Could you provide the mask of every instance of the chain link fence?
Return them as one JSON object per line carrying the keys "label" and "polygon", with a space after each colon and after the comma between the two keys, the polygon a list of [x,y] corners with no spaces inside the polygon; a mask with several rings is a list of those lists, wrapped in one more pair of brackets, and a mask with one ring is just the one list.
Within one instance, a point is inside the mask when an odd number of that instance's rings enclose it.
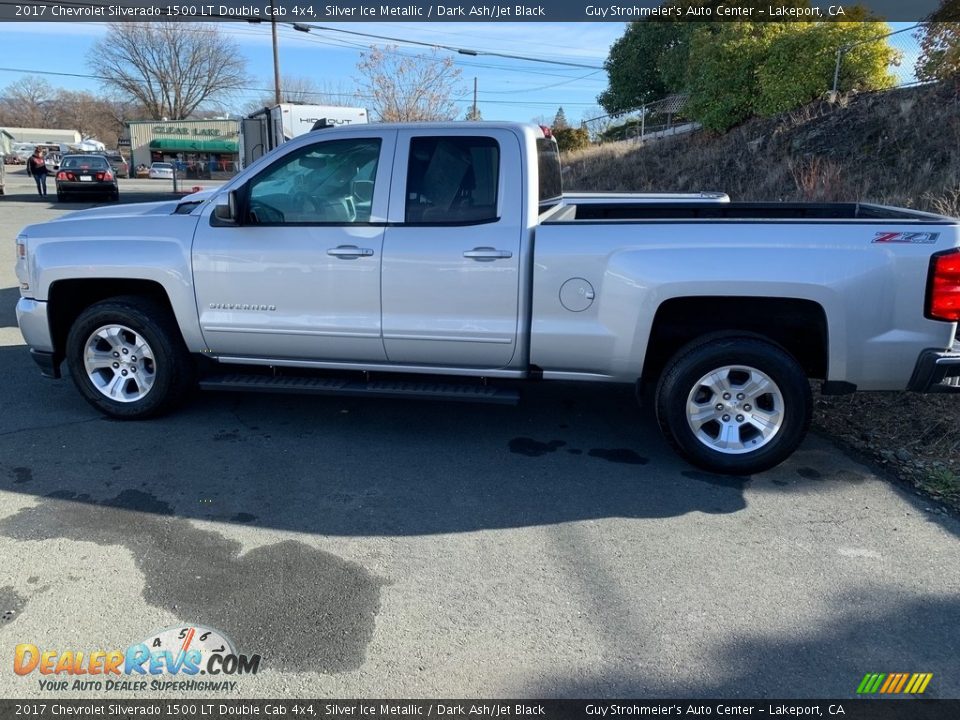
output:
{"label": "chain link fence", "polygon": [[918,62],[920,58],[920,47],[919,36],[922,31],[923,23],[917,24],[861,41],[839,47],[836,52],[836,64],[832,87],[833,93],[837,92],[844,64],[844,60],[860,46],[881,41],[885,41],[896,53],[896,60],[887,68],[894,80],[893,87],[903,87],[919,83],[916,73]]}

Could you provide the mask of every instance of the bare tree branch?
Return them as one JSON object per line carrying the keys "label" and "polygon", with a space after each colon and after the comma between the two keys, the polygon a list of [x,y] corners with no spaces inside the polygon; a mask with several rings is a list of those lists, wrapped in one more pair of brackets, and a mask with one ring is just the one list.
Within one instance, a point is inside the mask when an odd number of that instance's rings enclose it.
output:
{"label": "bare tree branch", "polygon": [[246,82],[245,62],[240,54],[238,44],[208,25],[183,23],[113,23],[107,36],[94,45],[88,59],[89,67],[104,79],[104,84],[124,97],[137,101],[151,119],[179,120],[189,117],[204,103],[217,103]]}
{"label": "bare tree branch", "polygon": [[398,54],[395,47],[374,48],[362,55],[357,67],[360,73],[358,94],[369,107],[376,119],[383,121],[421,121],[454,119],[459,114],[453,97],[461,92],[461,70],[455,66],[451,58],[441,58],[436,51],[429,55],[403,56]]}

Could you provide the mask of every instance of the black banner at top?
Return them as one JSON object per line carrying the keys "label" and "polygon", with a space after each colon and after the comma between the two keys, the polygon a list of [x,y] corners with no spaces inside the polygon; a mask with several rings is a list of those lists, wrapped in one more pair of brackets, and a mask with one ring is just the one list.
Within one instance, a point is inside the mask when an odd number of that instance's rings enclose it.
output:
{"label": "black banner at top", "polygon": [[828,719],[837,720],[956,720],[960,711],[960,700],[865,700],[861,699],[769,700],[668,699],[656,700],[541,700],[481,699],[409,700],[301,699],[255,700],[204,698],[172,700],[134,699],[61,700],[45,698],[32,700],[0,700],[0,717],[5,719],[27,718],[31,720],[68,717],[97,718],[101,720],[128,720],[141,717],[154,717],[172,720],[259,720],[265,718],[325,720],[621,720],[729,718],[760,720]]}
{"label": "black banner at top", "polygon": [[859,21],[871,19],[899,22],[916,22],[925,20],[939,10],[937,20],[960,21],[960,13],[955,2],[947,9],[948,0],[861,0],[857,2],[786,0],[629,0],[612,2],[607,0],[444,0],[263,0],[0,0],[0,20],[34,22],[105,21],[279,21],[299,24],[308,31],[309,23],[350,22],[558,22],[694,21],[698,22],[751,21]]}

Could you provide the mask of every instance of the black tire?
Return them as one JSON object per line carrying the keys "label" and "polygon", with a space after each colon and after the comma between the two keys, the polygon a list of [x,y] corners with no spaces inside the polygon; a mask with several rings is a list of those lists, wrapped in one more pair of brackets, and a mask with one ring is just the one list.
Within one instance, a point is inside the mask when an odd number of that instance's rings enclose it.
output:
{"label": "black tire", "polygon": [[[678,453],[692,464],[712,472],[737,475],[747,475],[763,471],[778,465],[793,453],[805,437],[812,415],[812,393],[804,371],[793,357],[779,347],[760,339],[748,337],[731,337],[692,343],[679,351],[665,367],[656,389],[656,416],[663,434]],[[688,399],[699,397],[705,411],[710,412],[719,404],[742,402],[735,397],[738,386],[749,391],[749,384],[737,385],[745,376],[740,367],[755,369],[774,382],[780,394],[768,393],[757,397],[758,410],[772,409],[779,405],[781,422],[778,429],[767,438],[760,427],[751,423],[750,405],[734,408],[715,419],[700,423],[699,438],[687,416]],[[729,450],[721,450],[709,443],[721,438],[722,418],[736,426],[738,417],[747,418],[747,422],[735,430],[736,441],[744,446],[735,454]],[[733,383],[733,396],[728,400],[715,395],[709,387],[700,383],[709,373],[727,368],[721,375]],[[757,450],[748,449],[753,442],[758,445]]]}
{"label": "black tire", "polygon": [[[124,296],[101,301],[85,309],[73,324],[67,337],[66,358],[74,382],[85,399],[106,415],[120,419],[141,419],[155,416],[170,410],[183,400],[194,383],[194,365],[174,319],[168,310],[154,301],[134,296]],[[137,335],[146,343],[153,357],[151,361],[140,358],[140,376],[133,369],[124,381],[110,368],[96,371],[95,376],[99,383],[106,384],[116,378],[118,386],[132,388],[131,396],[143,395],[127,401],[114,399],[101,391],[87,372],[84,362],[87,345],[97,331],[111,325],[120,326]],[[101,341],[101,348],[112,355],[113,348]],[[141,379],[152,379],[148,388]],[[129,334],[120,333],[120,338],[132,338]]]}

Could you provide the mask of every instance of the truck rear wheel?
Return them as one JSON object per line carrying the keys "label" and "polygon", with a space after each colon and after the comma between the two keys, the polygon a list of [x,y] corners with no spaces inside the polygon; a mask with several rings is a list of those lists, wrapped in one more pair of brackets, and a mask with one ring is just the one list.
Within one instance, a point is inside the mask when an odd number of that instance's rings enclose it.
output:
{"label": "truck rear wheel", "polygon": [[154,416],[172,408],[183,398],[193,381],[193,366],[176,324],[167,309],[152,301],[137,297],[117,297],[97,303],[84,310],[71,327],[66,344],[66,358],[74,382],[85,399],[102,412],[112,417],[122,419],[139,419]]}
{"label": "truck rear wheel", "polygon": [[656,414],[662,432],[678,452],[692,464],[717,473],[747,475],[774,467],[794,452],[805,436],[812,415],[812,397],[809,384],[802,369],[794,358],[773,344],[754,338],[732,337],[689,345],[676,354],[662,374],[656,390]]}

